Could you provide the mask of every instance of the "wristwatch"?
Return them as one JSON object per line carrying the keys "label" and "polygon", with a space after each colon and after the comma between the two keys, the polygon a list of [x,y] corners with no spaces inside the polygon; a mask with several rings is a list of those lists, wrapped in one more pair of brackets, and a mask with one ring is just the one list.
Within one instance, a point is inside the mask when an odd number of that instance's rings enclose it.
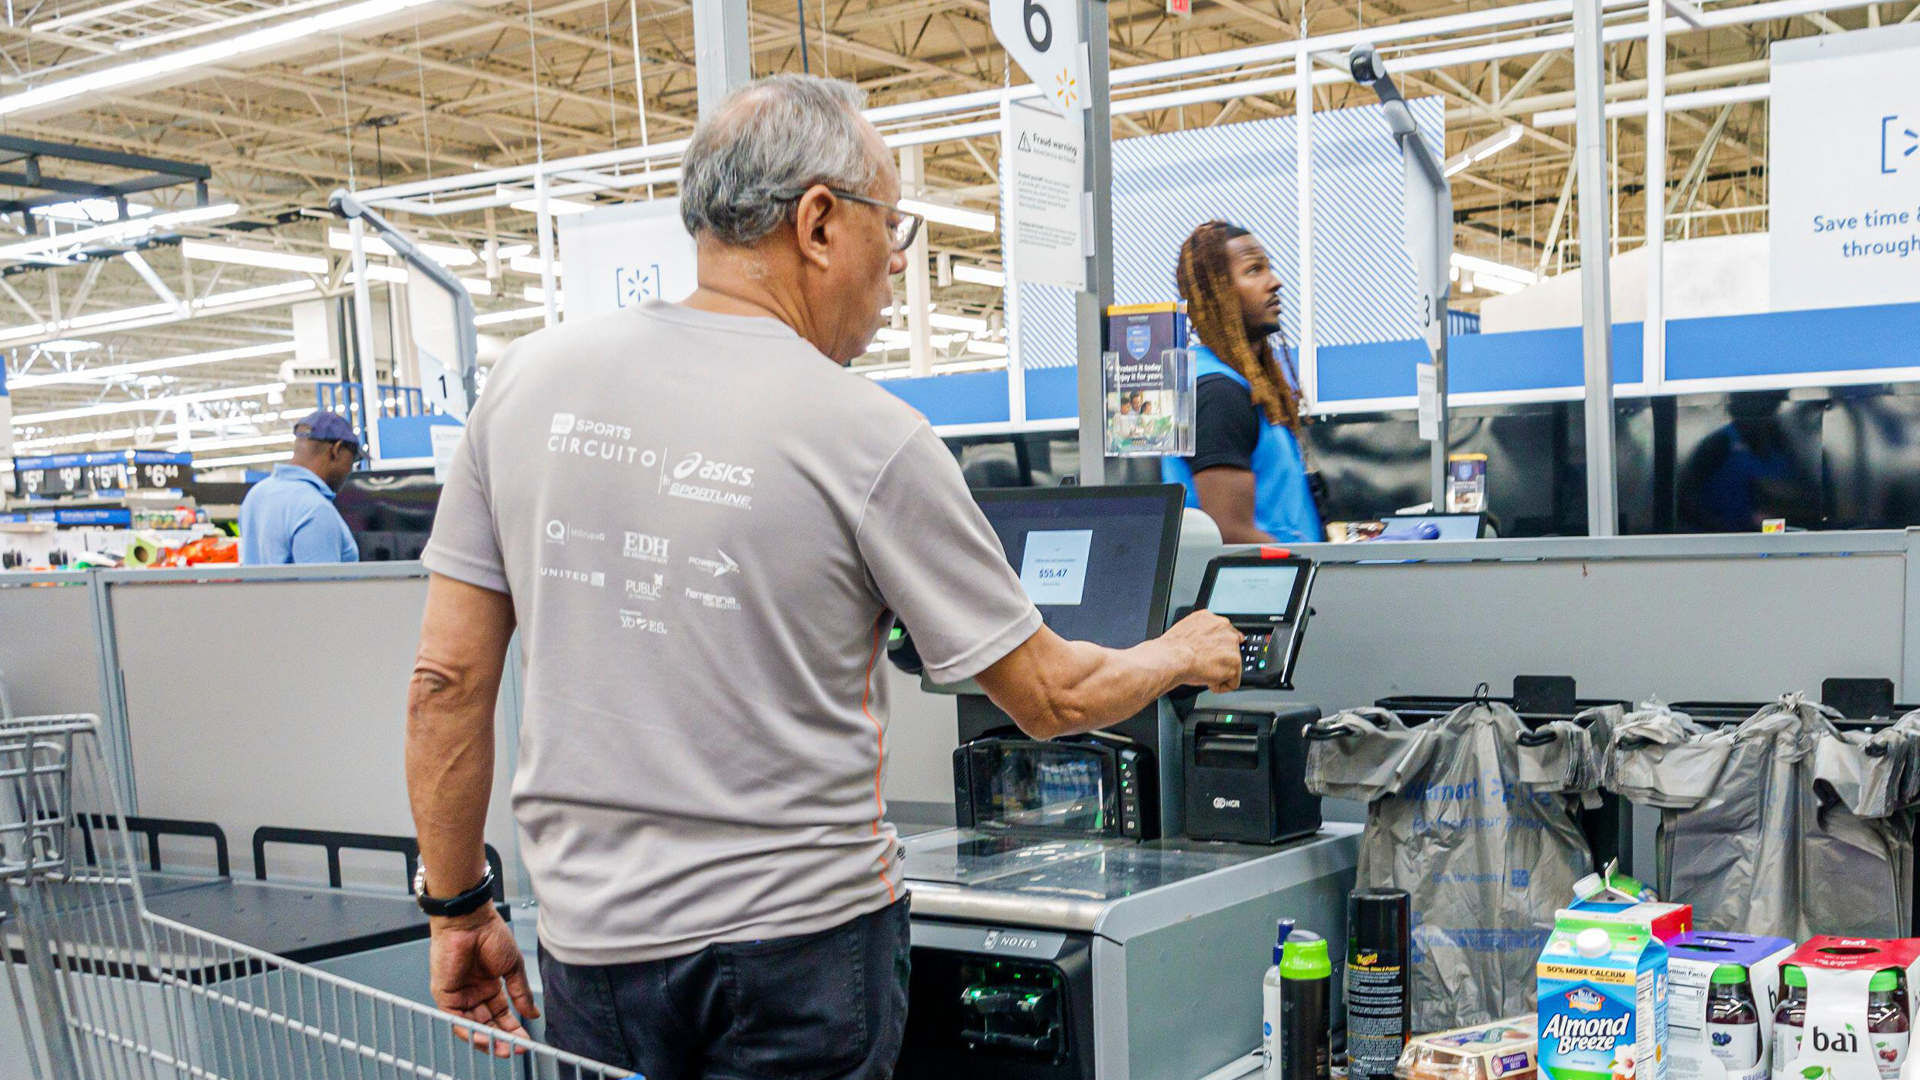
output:
{"label": "wristwatch", "polygon": [[423,912],[432,917],[455,917],[465,915],[480,909],[491,901],[496,877],[490,865],[479,883],[464,892],[449,898],[437,898],[429,896],[426,891],[425,867],[422,863],[416,871],[413,882],[413,891],[417,904]]}

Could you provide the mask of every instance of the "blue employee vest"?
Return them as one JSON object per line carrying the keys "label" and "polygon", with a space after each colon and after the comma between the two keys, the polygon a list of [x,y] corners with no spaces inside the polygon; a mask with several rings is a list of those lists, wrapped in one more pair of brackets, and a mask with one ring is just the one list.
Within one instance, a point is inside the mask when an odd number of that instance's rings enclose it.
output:
{"label": "blue employee vest", "polygon": [[[1282,424],[1268,423],[1262,415],[1260,433],[1250,460],[1256,486],[1254,521],[1259,528],[1280,542],[1316,542],[1324,539],[1324,527],[1308,486],[1303,455],[1291,430]],[[1192,346],[1196,364],[1196,380],[1212,375],[1223,375],[1250,390],[1250,382],[1202,344]],[[1181,483],[1187,488],[1186,506],[1200,508],[1189,458],[1165,457],[1161,459],[1163,481]],[[1196,424],[1205,424],[1206,417],[1196,417]]]}

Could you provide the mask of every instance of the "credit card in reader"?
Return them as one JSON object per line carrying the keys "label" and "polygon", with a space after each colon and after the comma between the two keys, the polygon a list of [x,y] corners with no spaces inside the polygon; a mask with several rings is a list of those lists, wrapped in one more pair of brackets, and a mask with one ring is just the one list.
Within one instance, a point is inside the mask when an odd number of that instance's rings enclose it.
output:
{"label": "credit card in reader", "polygon": [[1311,560],[1294,556],[1279,548],[1263,548],[1256,552],[1218,556],[1209,562],[1195,605],[1228,619],[1242,634],[1243,688],[1292,689],[1292,675],[1311,609],[1308,602],[1316,567]]}

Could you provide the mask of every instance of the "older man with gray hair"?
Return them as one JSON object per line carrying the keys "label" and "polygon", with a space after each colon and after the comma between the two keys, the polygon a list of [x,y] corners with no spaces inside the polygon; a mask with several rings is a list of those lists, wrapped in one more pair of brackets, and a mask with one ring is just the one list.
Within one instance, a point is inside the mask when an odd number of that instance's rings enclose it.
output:
{"label": "older man with gray hair", "polygon": [[406,764],[423,865],[415,890],[432,920],[432,993],[449,1012],[512,1032],[536,1012],[519,950],[491,903],[481,838],[493,773],[493,712],[509,638],[518,626],[525,660],[523,724],[512,802],[535,895],[548,1038],[560,1047],[662,1080],[885,1078],[901,1049],[909,956],[899,845],[882,801],[887,717],[882,645],[896,616],[911,626],[927,671],[943,683],[974,678],[1025,731],[1043,738],[1116,723],[1179,684],[1237,685],[1238,634],[1205,612],[1128,651],[1063,640],[1043,625],[946,448],[918,412],[844,366],[867,348],[920,221],[898,208],[898,173],[848,84],[782,75],[741,89],[698,126],[683,160],[681,215],[698,243],[698,289],[689,297],[545,330],[518,341],[495,368],[451,468],[424,563],[432,573],[409,707]]}

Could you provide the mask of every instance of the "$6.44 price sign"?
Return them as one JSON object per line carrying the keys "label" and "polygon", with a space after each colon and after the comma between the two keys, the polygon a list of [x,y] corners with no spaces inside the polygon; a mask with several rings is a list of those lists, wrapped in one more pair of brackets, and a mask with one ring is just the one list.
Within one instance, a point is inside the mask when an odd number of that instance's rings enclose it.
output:
{"label": "$6.44 price sign", "polygon": [[990,13],[991,25],[997,40],[1058,111],[1066,115],[1087,107],[1087,82],[1078,30],[1076,0],[991,0]]}

